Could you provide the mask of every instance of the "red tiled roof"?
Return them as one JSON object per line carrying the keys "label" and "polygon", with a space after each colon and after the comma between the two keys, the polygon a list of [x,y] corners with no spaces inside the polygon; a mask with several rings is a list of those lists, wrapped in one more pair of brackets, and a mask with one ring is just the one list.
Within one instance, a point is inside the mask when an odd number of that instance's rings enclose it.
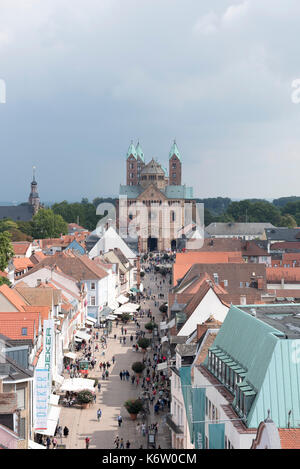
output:
{"label": "red tiled roof", "polygon": [[300,242],[275,242],[271,244],[270,249],[271,250],[283,250],[281,251],[288,250],[300,250]]}
{"label": "red tiled roof", "polygon": [[49,317],[50,311],[52,309],[48,306],[43,306],[27,305],[29,306],[24,306],[24,310],[27,312],[36,312],[40,313],[43,320],[47,320]]}
{"label": "red tiled roof", "polygon": [[29,304],[25,301],[25,299],[20,295],[19,295],[17,291],[8,287],[8,286],[4,284],[0,288],[0,294],[1,294],[14,306],[15,306],[18,311],[24,311],[24,306]]}
{"label": "red tiled roof", "polygon": [[192,265],[197,264],[208,264],[233,263],[245,263],[240,252],[216,252],[188,251],[188,252],[176,254],[176,260],[173,266],[173,284],[175,285],[179,279],[183,278]]}
{"label": "red tiled roof", "polygon": [[296,428],[297,429],[288,429],[280,428],[279,430],[278,428],[281,444],[281,448],[284,449],[300,449],[300,429]]}
{"label": "red tiled roof", "polygon": [[15,255],[25,255],[31,243],[27,242],[12,242],[12,244]]}
{"label": "red tiled roof", "polygon": [[279,283],[280,283],[283,278],[285,282],[292,283],[296,283],[300,282],[300,267],[285,267],[287,268],[281,267],[267,267],[266,270],[267,282],[270,283],[274,282]]}
{"label": "red tiled roof", "polygon": [[[34,319],[11,319],[7,320],[1,319],[0,324],[0,334],[1,334],[13,340],[18,340],[22,339],[28,340],[28,339],[33,341],[35,338],[37,325]],[[27,328],[27,335],[22,335],[22,328]]]}
{"label": "red tiled roof", "polygon": [[30,259],[25,257],[26,258],[14,258],[13,261],[14,266],[16,271],[23,271],[27,269],[32,268],[34,265]]}

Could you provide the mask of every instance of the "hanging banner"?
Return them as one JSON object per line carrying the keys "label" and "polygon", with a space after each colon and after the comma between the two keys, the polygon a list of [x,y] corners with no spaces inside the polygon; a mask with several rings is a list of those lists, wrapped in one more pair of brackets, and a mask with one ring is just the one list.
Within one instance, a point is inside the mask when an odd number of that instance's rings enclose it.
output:
{"label": "hanging banner", "polygon": [[209,449],[224,449],[225,447],[225,425],[224,423],[220,423],[218,424],[209,424]]}
{"label": "hanging banner", "polygon": [[52,373],[54,346],[54,319],[44,320],[43,331],[43,342],[44,362],[44,366],[48,371],[48,381],[49,399],[51,394],[52,384]]}
{"label": "hanging banner", "polygon": [[184,400],[189,429],[190,435],[191,443],[193,443],[194,436],[193,427],[193,417],[192,398],[191,375],[191,366],[184,366],[179,369],[180,378],[181,380],[182,392]]}
{"label": "hanging banner", "polygon": [[49,397],[48,374],[48,369],[36,369],[34,375],[34,430],[43,430],[47,429],[48,400],[50,396]]}
{"label": "hanging banner", "polygon": [[206,388],[192,388],[192,401],[193,417],[194,443],[196,449],[205,449],[205,410],[206,392]]}

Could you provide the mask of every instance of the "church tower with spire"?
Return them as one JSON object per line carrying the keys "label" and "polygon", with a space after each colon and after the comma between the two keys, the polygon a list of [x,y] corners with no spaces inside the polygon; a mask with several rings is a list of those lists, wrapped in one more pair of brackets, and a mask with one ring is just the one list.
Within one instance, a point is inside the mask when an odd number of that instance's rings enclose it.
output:
{"label": "church tower with spire", "polygon": [[169,155],[169,185],[174,185],[179,186],[181,185],[182,171],[182,163],[181,156],[180,154],[175,139],[174,142],[171,148]]}
{"label": "church tower with spire", "polygon": [[38,192],[37,183],[35,177],[35,167],[33,167],[33,179],[31,183],[31,190],[28,201],[29,205],[33,208],[33,212],[35,215],[38,211],[40,207],[40,200]]}

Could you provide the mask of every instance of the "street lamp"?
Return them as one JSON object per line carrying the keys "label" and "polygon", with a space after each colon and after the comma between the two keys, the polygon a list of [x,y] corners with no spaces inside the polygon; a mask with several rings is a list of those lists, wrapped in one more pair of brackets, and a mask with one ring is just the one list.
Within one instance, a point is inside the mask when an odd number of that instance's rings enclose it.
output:
{"label": "street lamp", "polygon": [[155,449],[156,447],[156,434],[155,430],[149,430],[148,437],[148,449],[149,447]]}

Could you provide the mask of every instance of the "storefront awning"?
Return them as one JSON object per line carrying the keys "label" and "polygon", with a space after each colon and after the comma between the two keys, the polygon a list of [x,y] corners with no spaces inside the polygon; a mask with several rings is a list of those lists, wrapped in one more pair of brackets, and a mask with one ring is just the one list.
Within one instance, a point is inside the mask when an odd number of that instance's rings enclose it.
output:
{"label": "storefront awning", "polygon": [[73,360],[75,360],[77,357],[75,353],[71,352],[66,352],[64,356]]}
{"label": "storefront awning", "polygon": [[128,302],[129,300],[130,299],[124,296],[125,295],[121,295],[117,298],[117,302],[121,304],[122,305]]}
{"label": "storefront awning", "polygon": [[43,430],[38,430],[37,433],[49,436],[54,436],[55,432],[58,422],[61,410],[61,407],[56,406],[50,404],[49,407],[47,419],[47,429]]}
{"label": "storefront awning", "polygon": [[89,390],[93,392],[95,391],[94,387],[95,381],[90,379],[82,378],[72,378],[70,379],[66,379],[63,384],[61,388],[62,393],[63,392],[68,392],[66,391],[73,392],[79,392],[83,390]]}
{"label": "storefront awning", "polygon": [[118,317],[115,315],[108,315],[106,319],[109,320],[114,320]]}
{"label": "storefront awning", "polygon": [[119,303],[115,300],[111,302],[110,302],[108,306],[112,311],[115,309],[117,309],[119,307]]}
{"label": "storefront awning", "polygon": [[85,323],[90,325],[94,325],[97,321],[96,319],[88,316],[87,317],[85,320]]}
{"label": "storefront awning", "polygon": [[116,311],[115,309],[114,314],[136,312],[140,307],[140,305],[132,303],[127,303],[120,306]]}
{"label": "storefront awning", "polygon": [[157,366],[157,371],[161,371],[167,369],[168,367],[168,366],[167,362],[162,362],[164,363],[159,363]]}
{"label": "storefront awning", "polygon": [[28,449],[38,449],[36,450],[46,449],[46,447],[35,442],[31,440],[28,440]]}
{"label": "storefront awning", "polygon": [[61,385],[64,381],[64,377],[57,374],[53,374],[52,379],[55,382]]}
{"label": "storefront awning", "polygon": [[49,399],[50,405],[58,405],[59,400],[60,396],[55,394],[51,394],[50,397],[50,401]]}
{"label": "storefront awning", "polygon": [[75,335],[75,340],[77,339],[89,341],[91,338],[91,336],[84,331],[77,331]]}

